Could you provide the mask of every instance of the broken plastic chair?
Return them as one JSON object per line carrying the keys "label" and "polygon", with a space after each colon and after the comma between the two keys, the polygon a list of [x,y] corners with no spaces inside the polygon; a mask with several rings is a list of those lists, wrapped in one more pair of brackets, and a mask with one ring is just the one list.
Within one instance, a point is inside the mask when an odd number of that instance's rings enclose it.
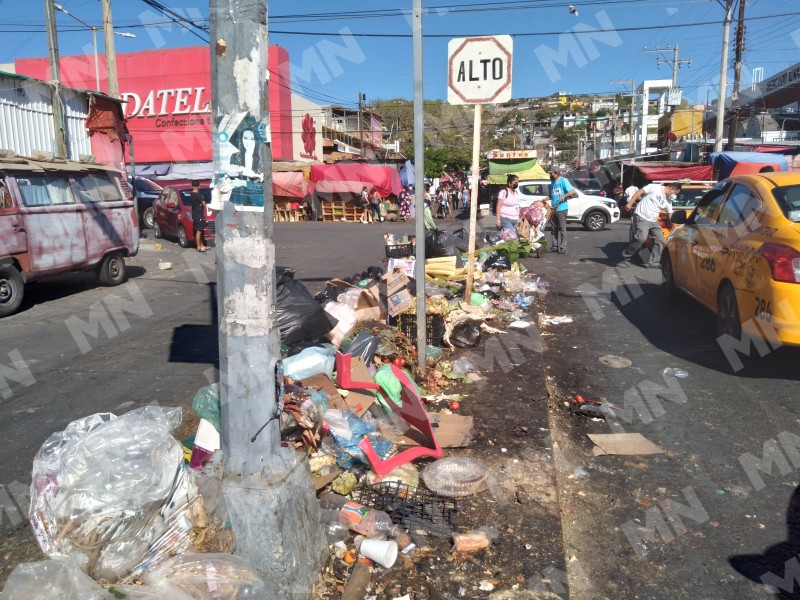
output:
{"label": "broken plastic chair", "polygon": [[440,459],[444,454],[443,450],[434,436],[432,425],[415,386],[406,373],[392,364],[391,369],[396,378],[400,381],[402,388],[401,399],[403,403],[399,407],[390,402],[390,408],[422,434],[427,445],[413,446],[383,461],[375,451],[367,437],[361,440],[358,445],[364,453],[377,475],[384,475],[396,468],[419,458],[427,456]]}
{"label": "broken plastic chair", "polygon": [[[353,358],[351,354],[343,354],[337,351],[335,356],[336,376],[336,383],[339,388],[347,390],[360,389],[380,389],[379,385],[373,381],[354,381],[352,378],[352,372],[353,366],[352,362]],[[360,359],[356,359],[360,362]]]}

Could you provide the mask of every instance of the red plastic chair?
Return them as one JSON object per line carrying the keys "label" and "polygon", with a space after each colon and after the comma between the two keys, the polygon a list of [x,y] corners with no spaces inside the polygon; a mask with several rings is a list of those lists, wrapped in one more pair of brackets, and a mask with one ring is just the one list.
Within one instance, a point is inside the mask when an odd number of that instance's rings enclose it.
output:
{"label": "red plastic chair", "polygon": [[352,380],[352,354],[343,354],[337,351],[335,355],[336,379],[336,383],[339,388],[347,390],[360,389],[380,389],[379,385],[373,381],[365,381],[361,382]]}
{"label": "red plastic chair", "polygon": [[429,456],[435,458],[443,458],[444,452],[434,435],[432,425],[414,384],[402,370],[394,365],[390,365],[392,372],[400,382],[402,387],[402,404],[399,408],[391,401],[386,403],[407,422],[422,433],[428,445],[413,446],[385,460],[381,459],[372,446],[368,438],[364,438],[358,444],[369,461],[374,471],[380,476],[385,475],[394,469],[418,458]]}

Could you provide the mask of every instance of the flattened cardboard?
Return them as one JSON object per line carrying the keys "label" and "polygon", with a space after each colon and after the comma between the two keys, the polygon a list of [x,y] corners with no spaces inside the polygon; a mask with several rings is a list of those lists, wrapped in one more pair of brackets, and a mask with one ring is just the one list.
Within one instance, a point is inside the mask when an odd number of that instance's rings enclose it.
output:
{"label": "flattened cardboard", "polygon": [[391,316],[395,316],[408,308],[414,304],[414,298],[408,290],[403,290],[388,297],[387,301],[388,305],[388,311]]}
{"label": "flattened cardboard", "polygon": [[359,321],[373,320],[382,321],[386,319],[386,311],[381,300],[379,286],[375,284],[369,288],[362,288],[350,284],[340,279],[333,279],[327,282],[327,286],[337,286],[360,289],[361,291],[355,311]]}
{"label": "flattened cardboard", "polygon": [[[467,447],[471,441],[470,431],[473,427],[474,421],[473,417],[451,413],[433,413],[427,412],[428,416],[432,424],[435,438],[441,447],[450,448]],[[388,436],[388,438],[398,444],[411,446],[422,445],[425,440],[421,433],[412,426],[404,435],[394,436]]]}
{"label": "flattened cardboard", "polygon": [[409,282],[409,278],[401,270],[396,272],[391,272],[384,275],[387,287],[387,294],[390,296],[398,292],[407,286]]}
{"label": "flattened cardboard", "polygon": [[[344,398],[330,379],[325,374],[319,374],[301,380],[304,386],[321,390],[327,393],[329,398],[329,408],[340,410],[350,409],[359,417],[363,415],[375,401],[375,393],[370,390],[349,390]],[[368,369],[360,358],[354,356],[351,369],[354,379],[358,377],[357,381],[370,381],[374,380]]]}
{"label": "flattened cardboard", "polygon": [[611,455],[644,455],[664,453],[664,450],[654,443],[647,439],[639,433],[614,433],[610,434],[587,434],[590,440],[596,445],[593,449],[594,456]]}

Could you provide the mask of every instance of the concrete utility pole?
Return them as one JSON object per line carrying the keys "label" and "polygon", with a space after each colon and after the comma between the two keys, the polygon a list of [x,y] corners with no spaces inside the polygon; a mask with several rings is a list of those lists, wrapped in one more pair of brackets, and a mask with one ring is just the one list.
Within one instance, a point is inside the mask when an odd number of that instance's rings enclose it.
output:
{"label": "concrete utility pole", "polygon": [[[672,82],[671,84],[673,89],[677,89],[677,75],[679,66],[684,63],[691,65],[691,59],[679,59],[679,45],[677,44],[672,48],[673,54],[673,58],[669,59],[662,57],[657,57],[657,65],[664,64],[672,64]],[[657,45],[655,49],[649,49],[645,48],[642,52],[649,53],[662,53],[671,49],[669,45],[665,48],[661,49]]]}
{"label": "concrete utility pole", "polygon": [[723,130],[725,114],[725,104],[727,83],[726,79],[727,75],[728,48],[729,42],[729,32],[732,19],[733,0],[725,0],[725,17],[723,23],[723,36],[721,54],[717,115],[715,142],[715,152],[720,152],[723,148]]}
{"label": "concrete utility pole", "polygon": [[115,98],[119,98],[119,92],[115,50],[114,41],[114,34],[110,0],[101,0],[102,4],[102,15],[104,35],[104,47],[106,62],[106,67],[108,82],[108,94]]}
{"label": "concrete utility pole", "polygon": [[363,112],[364,108],[365,94],[359,92],[358,97],[358,132],[360,143],[361,157],[363,161],[366,157],[365,156],[365,142],[363,122],[364,121]]}
{"label": "concrete utility pole", "polygon": [[739,5],[738,20],[735,47],[734,78],[732,93],[732,97],[731,116],[729,126],[729,131],[726,149],[730,151],[734,150],[736,135],[738,127],[738,120],[739,94],[745,31],[745,10],[746,4],[745,0],[740,0]]}
{"label": "concrete utility pole", "polygon": [[50,71],[50,78],[53,83],[52,103],[54,127],[54,156],[58,158],[68,158],[66,143],[66,132],[60,88],[60,71],[57,32],[55,18],[55,9],[52,0],[44,0],[44,4],[49,53]]}
{"label": "concrete utility pole", "polygon": [[270,145],[267,76],[267,2],[263,0],[210,0],[211,72],[215,182],[222,181],[230,131],[219,129],[222,122],[235,121],[257,132],[258,149],[263,170],[263,210],[238,210],[227,200],[217,218],[217,296],[219,319],[219,345],[221,418],[224,465],[223,491],[236,541],[236,552],[261,574],[270,587],[271,598],[309,599],[327,550],[306,456],[281,446],[279,424],[282,402],[276,395],[276,364],[280,358],[275,302],[275,248],[273,238],[272,157]]}

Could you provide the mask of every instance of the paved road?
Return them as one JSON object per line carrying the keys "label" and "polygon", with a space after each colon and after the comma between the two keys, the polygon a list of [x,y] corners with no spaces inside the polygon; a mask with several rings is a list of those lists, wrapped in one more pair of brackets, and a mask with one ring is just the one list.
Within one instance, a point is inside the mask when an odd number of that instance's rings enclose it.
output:
{"label": "paved road", "polygon": [[[551,425],[556,443],[566,552],[571,557],[571,598],[774,598],[764,586],[750,581],[740,570],[759,582],[764,575],[784,597],[800,597],[791,569],[800,576],[798,529],[799,407],[797,350],[781,348],[736,372],[717,346],[713,315],[689,299],[667,305],[659,295],[660,272],[637,267],[614,269],[627,237],[627,223],[620,223],[595,234],[575,228],[570,231],[570,254],[545,256],[535,267],[553,286],[547,302],[549,314],[574,316],[574,323],[544,327],[548,348],[544,357],[554,381],[566,396],[577,394],[623,406],[615,423],[597,422],[569,414],[557,405],[551,412]],[[640,432],[667,452],[656,456],[593,456],[587,433],[623,432]],[[629,360],[631,366],[614,368],[599,360],[607,354]],[[688,371],[687,379],[661,376],[667,366]]]}
{"label": "paved road", "polygon": [[[92,273],[69,274],[29,286],[22,311],[1,321],[0,335],[0,529],[22,521],[14,505],[26,505],[25,490],[29,484],[32,459],[45,438],[75,419],[98,412],[122,412],[155,402],[189,409],[195,391],[213,377],[218,355],[215,321],[215,254],[181,249],[172,241],[162,241],[158,251],[153,239],[143,239],[139,255],[128,261],[130,281],[117,288],[99,287]],[[380,263],[384,256],[383,233],[413,233],[413,224],[280,223],[275,230],[278,263],[296,269],[296,277],[304,281],[312,292],[320,291],[331,276],[346,276]],[[159,269],[164,262],[173,264],[170,270]]]}

